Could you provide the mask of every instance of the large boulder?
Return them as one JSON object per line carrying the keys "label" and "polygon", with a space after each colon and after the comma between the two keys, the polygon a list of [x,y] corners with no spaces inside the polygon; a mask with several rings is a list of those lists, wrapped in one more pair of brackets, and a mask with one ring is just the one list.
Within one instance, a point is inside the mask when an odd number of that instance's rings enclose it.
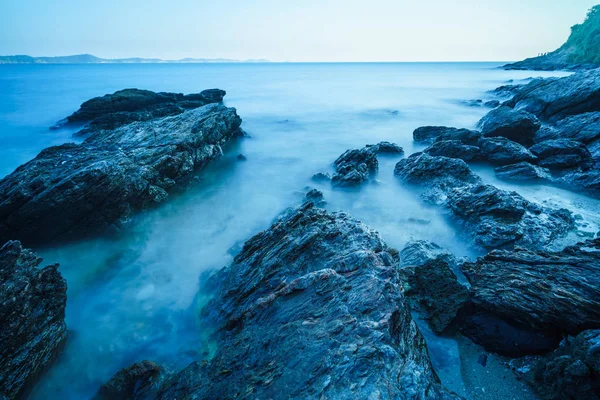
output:
{"label": "large boulder", "polygon": [[402,160],[396,164],[394,172],[395,176],[403,182],[412,185],[425,186],[428,188],[420,196],[427,202],[438,204],[444,201],[449,191],[457,187],[481,182],[481,180],[477,175],[473,173],[464,161],[459,159],[439,156],[435,157],[429,155],[425,153],[416,153]]}
{"label": "large boulder", "polygon": [[499,248],[510,248],[514,246],[526,246],[530,248],[541,248],[552,243],[555,239],[565,236],[574,225],[574,220],[570,212],[565,209],[552,209],[530,202],[515,192],[504,191],[490,185],[479,184],[459,187],[449,192],[445,205],[451,215],[463,228],[465,233],[480,247],[489,250]]}
{"label": "large boulder", "polygon": [[9,241],[0,248],[0,320],[2,324],[0,328],[0,398],[12,399],[25,397],[40,376],[57,357],[67,338],[67,330],[65,322],[66,293],[67,283],[58,270],[58,265],[53,265],[42,268],[38,268],[42,260],[29,250],[23,248],[18,241]]}
{"label": "large boulder", "polygon": [[377,147],[366,147],[361,149],[348,150],[339,157],[334,163],[334,167],[336,172],[332,177],[332,185],[340,187],[347,187],[358,186],[367,181],[376,174],[378,170]]}
{"label": "large boulder", "polygon": [[433,156],[442,156],[461,159],[465,161],[473,161],[482,160],[484,157],[479,147],[472,145],[468,145],[458,140],[449,140],[439,141],[439,140],[423,151],[423,152]]}
{"label": "large boulder", "polygon": [[344,213],[330,213],[306,203],[248,241],[232,264],[212,277],[206,289],[215,296],[204,310],[205,321],[215,327],[216,353],[209,362],[195,363],[166,381],[159,395],[161,399],[186,398],[216,399],[227,398],[371,398],[394,399],[454,399],[458,397],[443,388],[431,365],[426,344],[410,314],[397,272],[398,252],[386,246],[377,233]]}
{"label": "large boulder", "polygon": [[527,146],[531,145],[535,134],[541,125],[537,118],[533,114],[520,110],[516,110],[506,106],[501,106],[491,111],[479,121],[478,125],[484,137],[504,137],[520,144]]}
{"label": "large boulder", "polygon": [[568,139],[557,139],[553,140],[547,140],[536,144],[529,149],[535,156],[539,158],[538,163],[540,166],[552,169],[563,169],[580,167],[583,169],[589,169],[593,164],[592,155],[584,144],[580,142]]}
{"label": "large boulder", "polygon": [[179,114],[187,110],[201,107],[208,104],[222,102],[226,92],[219,89],[211,89],[200,92],[202,93],[184,95],[179,93],[170,93],[164,92],[156,93],[148,90],[132,89],[125,89],[101,97],[97,97],[84,102],[78,110],[67,118],[67,122],[89,122],[78,134],[90,133],[99,130],[110,130],[115,129],[123,125],[137,121],[144,121]]}
{"label": "large boulder", "polygon": [[556,182],[572,189],[581,190],[591,196],[596,198],[600,198],[600,169],[596,168],[592,168],[584,171],[576,171],[570,172],[556,179]]}
{"label": "large boulder", "polygon": [[221,104],[211,104],[178,115],[144,122],[136,122],[111,131],[100,131],[87,138],[81,145],[72,143],[45,149],[36,158],[20,167],[0,181],[0,241],[15,238],[23,241],[28,245],[36,245],[120,227],[129,221],[134,213],[165,201],[172,192],[182,189],[192,181],[196,173],[222,154],[222,146],[240,133],[241,120],[234,108],[228,108]]}
{"label": "large boulder", "polygon": [[545,140],[554,139],[570,139],[587,144],[600,139],[600,112],[591,112],[582,114],[570,116],[558,121],[553,125],[543,127],[534,137],[535,144]]}
{"label": "large boulder", "polygon": [[520,163],[497,167],[494,170],[496,175],[499,179],[513,181],[540,181],[549,180],[553,177],[548,169],[531,164],[527,162],[520,162]]}
{"label": "large boulder", "polygon": [[559,252],[536,251],[520,248],[511,251],[503,250],[495,250],[474,262],[467,262],[460,267],[471,284],[473,302],[478,309],[494,314],[509,322],[525,326],[540,331],[575,334],[587,329],[600,328],[600,238],[568,247]]}
{"label": "large boulder", "polygon": [[476,144],[478,140],[482,136],[480,132],[464,129],[460,129],[451,127],[439,126],[425,126],[416,129],[413,133],[413,140],[418,143],[430,144],[436,141],[454,140],[458,140],[466,144]]}
{"label": "large boulder", "polygon": [[600,111],[600,69],[576,73],[569,76],[557,79],[537,79],[532,81],[519,90],[514,97],[507,102],[508,106],[535,114],[540,120],[554,122],[569,116],[591,112]]}
{"label": "large boulder", "polygon": [[532,162],[536,160],[536,156],[524,146],[520,144],[503,137],[494,137],[490,138],[484,138],[479,141],[479,145],[487,160],[493,163],[503,165],[524,162]]}

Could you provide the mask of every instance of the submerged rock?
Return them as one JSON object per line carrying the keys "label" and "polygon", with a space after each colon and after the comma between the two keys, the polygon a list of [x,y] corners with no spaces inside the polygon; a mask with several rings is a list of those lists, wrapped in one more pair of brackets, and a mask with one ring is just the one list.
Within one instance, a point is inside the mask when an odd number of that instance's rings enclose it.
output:
{"label": "submerged rock", "polygon": [[506,103],[508,106],[532,113],[542,120],[554,122],[569,116],[591,112],[600,111],[600,69],[590,71],[579,72],[563,78],[543,79],[533,80],[518,91],[513,98]]}
{"label": "submerged rock", "polygon": [[531,164],[527,162],[521,162],[519,163],[498,167],[494,169],[496,175],[499,179],[517,181],[526,181],[547,180],[551,180],[551,175],[548,169]]}
{"label": "submerged rock", "polygon": [[478,124],[484,137],[503,137],[526,146],[532,145],[534,135],[542,125],[534,115],[527,112],[513,109],[504,105],[491,111],[480,120]]}
{"label": "submerged rock", "polygon": [[423,151],[423,152],[433,156],[441,156],[461,159],[465,161],[471,161],[482,160],[484,156],[479,147],[465,144],[458,140],[451,140],[439,141],[439,140]]}
{"label": "submerged rock", "polygon": [[554,140],[546,140],[535,145],[530,148],[531,152],[539,158],[538,163],[540,166],[552,169],[560,169],[580,167],[587,169],[592,166],[592,156],[586,146],[580,142],[568,139],[556,139]]}
{"label": "submerged rock", "polygon": [[493,137],[491,138],[484,138],[479,141],[479,145],[483,153],[488,160],[493,163],[503,165],[524,162],[532,162],[536,160],[536,156],[524,146],[520,144],[503,137]]}
{"label": "submerged rock", "polygon": [[600,238],[568,247],[558,252],[535,251],[519,248],[511,251],[503,250],[495,250],[473,263],[467,262],[461,268],[471,284],[474,304],[480,309],[497,316],[510,323],[521,325],[538,331],[575,334],[587,329],[600,328]]}
{"label": "submerged rock", "polygon": [[345,187],[357,186],[369,180],[378,170],[378,163],[376,151],[372,151],[368,146],[362,149],[349,150],[344,153],[333,163],[336,171],[332,178],[332,183],[334,186]]}
{"label": "submerged rock", "polygon": [[16,238],[31,246],[117,228],[128,222],[134,213],[165,201],[169,194],[184,187],[192,181],[196,173],[222,154],[222,146],[240,133],[241,120],[235,109],[219,104],[211,104],[175,116],[144,122],[136,122],[111,131],[100,131],[86,139],[82,144],[66,144],[45,149],[34,159],[18,168],[0,182],[0,241]]}
{"label": "submerged rock", "polygon": [[205,307],[205,317],[216,324],[216,354],[209,362],[194,363],[165,383],[159,395],[161,399],[184,398],[216,399],[221,398],[363,398],[408,399],[453,399],[458,397],[443,388],[431,366],[426,345],[408,309],[397,273],[398,253],[385,245],[377,233],[343,213],[329,213],[308,203],[249,240],[231,265],[217,273],[208,285],[215,293],[215,298]]}
{"label": "submerged rock", "polygon": [[58,270],[58,265],[53,265],[42,268],[37,268],[43,260],[25,248],[17,241],[9,241],[0,248],[0,320],[2,324],[0,328],[0,398],[24,398],[44,371],[50,366],[61,350],[67,338],[67,328],[64,320],[65,315],[67,283]]}
{"label": "submerged rock", "polygon": [[226,92],[219,89],[209,89],[196,94],[183,95],[178,93],[154,92],[148,90],[132,89],[125,89],[101,97],[97,97],[84,102],[78,110],[67,118],[67,122],[90,122],[78,134],[85,134],[101,130],[112,130],[127,124],[138,121],[145,121],[180,114],[187,110],[201,107],[209,104],[222,102]]}
{"label": "submerged rock", "polygon": [[325,172],[320,172],[315,174],[314,174],[311,179],[316,182],[326,182],[331,181],[331,176],[329,173]]}

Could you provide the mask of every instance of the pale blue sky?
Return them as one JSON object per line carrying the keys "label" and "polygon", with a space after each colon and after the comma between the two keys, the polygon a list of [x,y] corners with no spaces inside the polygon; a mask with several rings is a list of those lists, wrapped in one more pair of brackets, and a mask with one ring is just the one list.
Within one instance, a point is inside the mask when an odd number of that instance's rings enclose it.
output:
{"label": "pale blue sky", "polygon": [[174,59],[182,57],[264,58],[274,61],[426,61],[515,60],[555,49],[567,38],[571,25],[582,21],[586,12],[597,0],[350,0],[23,0],[0,0],[0,54],[61,55],[87,53],[109,58],[137,56]]}

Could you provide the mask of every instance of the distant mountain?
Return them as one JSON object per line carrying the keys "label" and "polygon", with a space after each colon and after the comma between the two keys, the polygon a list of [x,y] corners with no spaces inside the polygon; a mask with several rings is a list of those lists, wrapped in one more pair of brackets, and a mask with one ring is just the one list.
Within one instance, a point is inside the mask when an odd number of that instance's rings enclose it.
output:
{"label": "distant mountain", "polygon": [[558,49],[552,52],[536,57],[527,59],[513,64],[509,64],[504,67],[508,69],[556,70],[567,70],[590,69],[600,67],[600,5],[596,5],[590,9],[584,22],[576,25],[571,28],[571,34],[567,41]]}
{"label": "distant mountain", "polygon": [[0,56],[0,64],[122,64],[145,63],[255,63],[270,62],[267,60],[260,59],[256,60],[238,60],[218,58],[219,59],[191,58],[186,58],[179,60],[170,60],[138,58],[110,59],[104,59],[88,54],[82,54],[80,55],[48,57],[35,57],[24,55]]}

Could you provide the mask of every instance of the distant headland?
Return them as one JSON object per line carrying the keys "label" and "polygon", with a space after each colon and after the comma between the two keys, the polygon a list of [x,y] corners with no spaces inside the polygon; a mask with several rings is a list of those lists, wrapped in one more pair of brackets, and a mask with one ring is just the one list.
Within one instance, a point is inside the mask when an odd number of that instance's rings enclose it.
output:
{"label": "distant headland", "polygon": [[262,63],[269,62],[268,60],[260,59],[240,60],[220,58],[211,59],[207,58],[185,58],[177,60],[166,60],[155,58],[132,58],[110,59],[100,58],[90,54],[82,54],[78,55],[61,56],[45,57],[35,57],[27,55],[18,55],[0,56],[0,64],[128,64],[151,63]]}

